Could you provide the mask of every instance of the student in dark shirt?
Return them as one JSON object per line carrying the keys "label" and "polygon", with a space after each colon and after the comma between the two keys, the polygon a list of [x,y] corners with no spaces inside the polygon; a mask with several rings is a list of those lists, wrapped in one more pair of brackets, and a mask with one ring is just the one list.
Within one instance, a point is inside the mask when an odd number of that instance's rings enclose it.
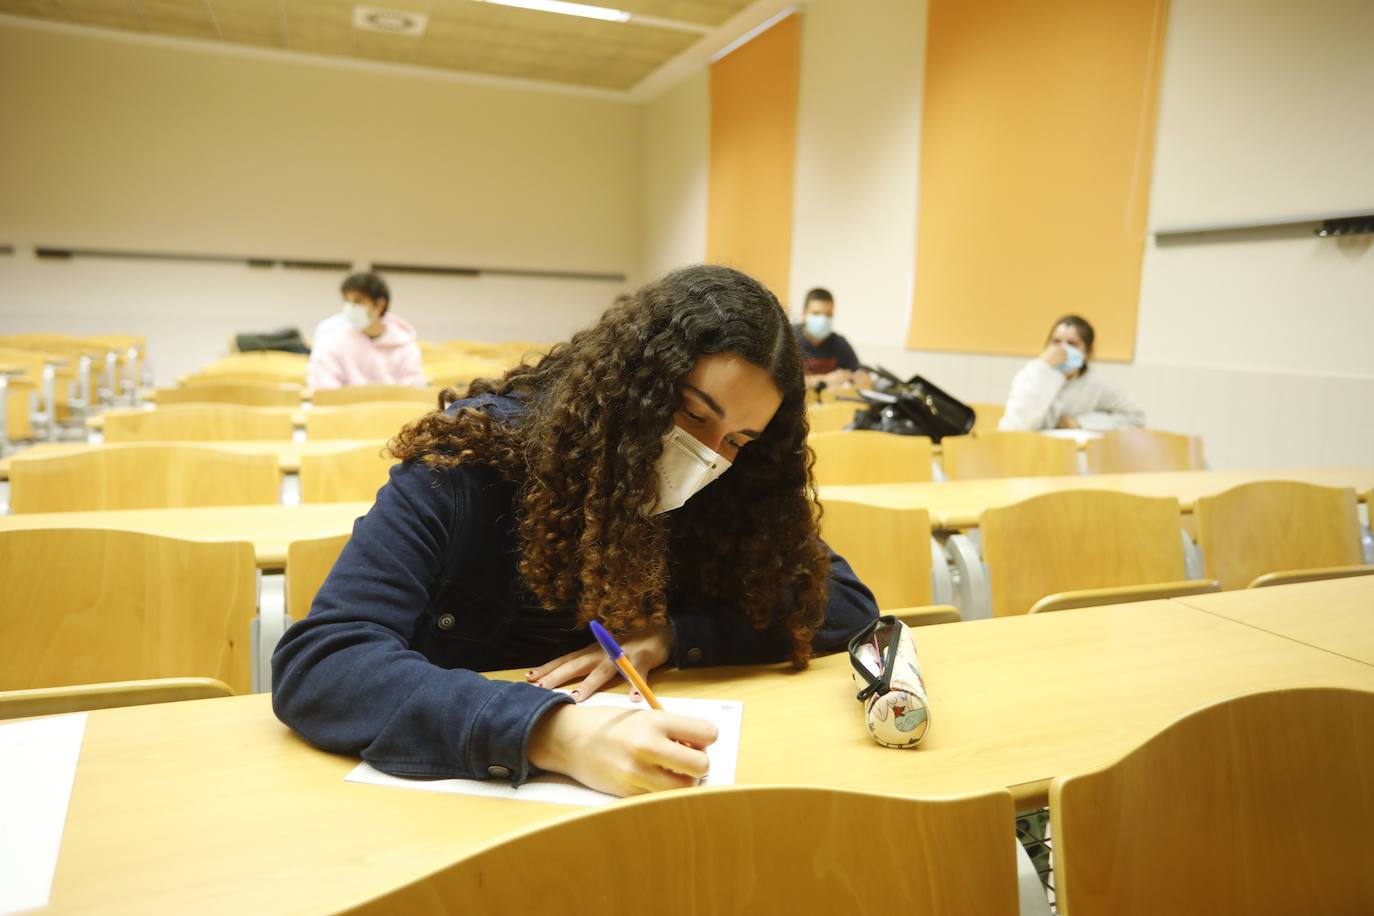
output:
{"label": "student in dark shirt", "polygon": [[811,390],[823,387],[836,388],[850,386],[866,387],[872,383],[866,372],[862,370],[856,353],[845,337],[833,332],[834,300],[832,294],[824,288],[814,288],[807,293],[804,305],[802,322],[794,326],[798,342],[802,349],[806,387]]}
{"label": "student in dark shirt", "polygon": [[[612,630],[641,673],[659,667],[787,661],[802,668],[811,654],[837,651],[878,612],[871,594],[817,536],[799,349],[779,303],[761,284],[731,269],[703,266],[681,270],[620,300],[597,324],[500,379],[475,381],[464,398],[409,425],[389,446],[400,459],[318,594],[308,617],[290,627],[273,656],[274,709],[279,717],[317,747],[360,755],[380,770],[404,776],[526,779],[533,768],[564,773],[592,787],[622,795],[690,784],[707,767],[703,748],[717,737],[710,723],[657,710],[626,711],[577,704],[617,676],[585,628],[595,618]],[[493,681],[476,672],[516,667],[529,670],[524,682]],[[573,696],[549,688],[576,686]]]}

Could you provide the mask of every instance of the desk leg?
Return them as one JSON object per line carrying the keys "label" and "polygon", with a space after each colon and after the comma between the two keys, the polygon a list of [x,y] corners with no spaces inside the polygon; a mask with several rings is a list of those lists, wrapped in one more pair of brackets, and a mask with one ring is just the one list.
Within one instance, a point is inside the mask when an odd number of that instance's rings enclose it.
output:
{"label": "desk leg", "polygon": [[956,603],[954,586],[948,559],[939,542],[934,536],[930,540],[931,560],[932,600],[936,605],[952,605]]}
{"label": "desk leg", "polygon": [[272,684],[271,673],[271,657],[287,626],[285,603],[285,575],[280,572],[265,574],[259,572],[259,613],[252,626],[250,647],[253,660],[253,692],[270,692]]}
{"label": "desk leg", "polygon": [[945,548],[956,574],[957,602],[964,620],[991,618],[992,614],[989,582],[979,553],[972,539],[966,534],[951,534],[946,541]]}
{"label": "desk leg", "polygon": [[1194,541],[1188,531],[1181,530],[1182,547],[1185,561],[1185,570],[1187,578],[1193,580],[1205,578],[1204,563],[1201,549]]}

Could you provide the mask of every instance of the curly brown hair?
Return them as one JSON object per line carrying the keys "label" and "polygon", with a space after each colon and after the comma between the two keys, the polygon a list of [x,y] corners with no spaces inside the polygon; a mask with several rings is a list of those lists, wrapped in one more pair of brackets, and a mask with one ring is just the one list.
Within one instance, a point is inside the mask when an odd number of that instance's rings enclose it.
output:
{"label": "curly brown hair", "polygon": [[[824,610],[829,558],[819,536],[801,357],[795,336],[777,299],[757,280],[729,268],[705,265],[679,270],[620,299],[594,324],[532,363],[513,368],[500,379],[478,379],[466,390],[469,398],[488,394],[518,397],[527,413],[508,424],[470,407],[442,413],[459,397],[451,388],[440,395],[440,409],[406,426],[388,446],[395,458],[447,469],[468,462],[489,466],[517,485],[519,569],[526,585],[545,608],[576,606],[579,622],[597,619],[616,632],[665,623],[667,584],[720,613],[742,613],[757,630],[781,623],[791,635],[793,664],[804,668]],[[682,405],[681,384],[700,356],[733,352],[768,372],[783,401],[759,437],[740,451],[729,470],[680,508],[664,515],[645,512],[656,500],[663,441]]]}

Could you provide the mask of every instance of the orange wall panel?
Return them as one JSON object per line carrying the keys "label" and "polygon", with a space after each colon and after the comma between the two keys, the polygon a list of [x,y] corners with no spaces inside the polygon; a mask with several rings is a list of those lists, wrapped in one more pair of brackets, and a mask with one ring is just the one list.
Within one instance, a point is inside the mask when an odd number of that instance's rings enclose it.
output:
{"label": "orange wall panel", "polygon": [[1053,319],[1067,312],[1081,313],[1097,326],[1097,357],[1129,361],[1133,356],[1146,226],[1166,0],[931,0],[922,129],[915,288],[908,346],[917,349],[1008,354],[1038,354]]}
{"label": "orange wall panel", "polygon": [[800,60],[800,16],[793,14],[710,66],[710,127],[707,232],[707,257],[710,262],[731,265],[760,279],[788,306]]}

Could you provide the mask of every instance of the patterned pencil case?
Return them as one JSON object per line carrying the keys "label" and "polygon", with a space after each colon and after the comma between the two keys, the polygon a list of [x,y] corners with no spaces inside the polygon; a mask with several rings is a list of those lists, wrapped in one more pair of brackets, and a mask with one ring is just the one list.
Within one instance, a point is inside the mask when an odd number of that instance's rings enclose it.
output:
{"label": "patterned pencil case", "polygon": [[848,645],[854,683],[859,689],[857,697],[863,704],[867,729],[874,739],[883,746],[897,748],[915,747],[927,733],[930,722],[930,712],[924,683],[910,628],[892,615],[879,618],[854,637]]}

